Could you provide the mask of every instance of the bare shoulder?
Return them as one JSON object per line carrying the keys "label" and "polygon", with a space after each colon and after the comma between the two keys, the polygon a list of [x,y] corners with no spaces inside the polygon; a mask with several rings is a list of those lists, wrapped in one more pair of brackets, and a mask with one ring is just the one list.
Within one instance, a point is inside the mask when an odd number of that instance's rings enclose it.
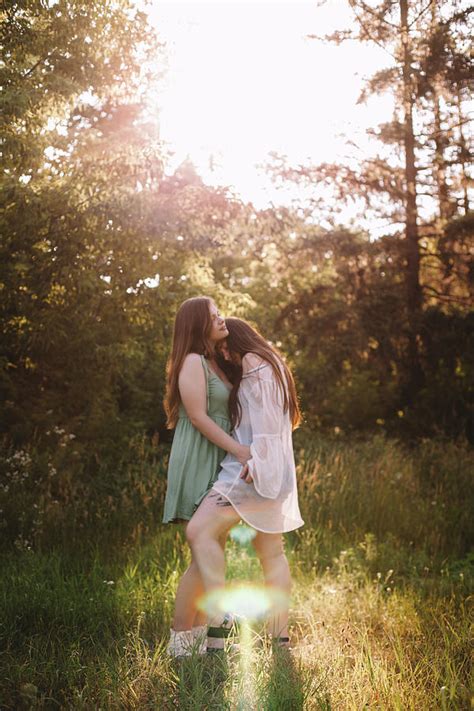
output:
{"label": "bare shoulder", "polygon": [[202,367],[201,356],[196,353],[190,353],[186,355],[181,368],[181,373],[185,374],[189,374],[193,375],[202,371]]}
{"label": "bare shoulder", "polygon": [[205,376],[200,355],[195,353],[191,353],[186,356],[180,371],[178,379],[178,384],[180,395],[187,410],[191,406],[195,398],[205,398],[206,384]]}
{"label": "bare shoulder", "polygon": [[252,352],[249,352],[243,356],[242,361],[242,368],[244,373],[246,373],[253,369],[257,368],[265,362],[260,356]]}

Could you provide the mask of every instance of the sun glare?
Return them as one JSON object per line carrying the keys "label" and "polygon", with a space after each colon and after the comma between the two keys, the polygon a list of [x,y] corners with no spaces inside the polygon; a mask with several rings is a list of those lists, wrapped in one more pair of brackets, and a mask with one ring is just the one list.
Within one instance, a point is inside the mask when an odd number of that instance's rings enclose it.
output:
{"label": "sun glare", "polygon": [[254,620],[265,619],[271,615],[275,615],[282,611],[288,603],[288,597],[282,590],[253,584],[236,584],[227,586],[223,589],[219,588],[202,597],[198,604],[199,608],[207,613],[209,617],[217,618],[229,613],[238,618],[244,618],[248,620]]}
{"label": "sun glare", "polygon": [[356,106],[363,76],[372,74],[386,60],[381,50],[352,43],[338,47],[310,39],[306,35],[323,35],[352,22],[347,3],[340,0],[330,0],[320,7],[311,0],[288,2],[223,2],[152,2],[149,8],[150,17],[166,46],[170,70],[161,94],[156,100],[161,137],[174,153],[173,168],[188,156],[208,183],[234,186],[244,198],[263,204],[274,198],[274,191],[267,177],[255,167],[266,161],[271,150],[286,154],[293,161],[334,161],[343,156],[347,149],[342,133],[348,133],[364,147],[366,143],[365,128],[389,117],[391,104],[389,100],[371,100],[370,106]]}

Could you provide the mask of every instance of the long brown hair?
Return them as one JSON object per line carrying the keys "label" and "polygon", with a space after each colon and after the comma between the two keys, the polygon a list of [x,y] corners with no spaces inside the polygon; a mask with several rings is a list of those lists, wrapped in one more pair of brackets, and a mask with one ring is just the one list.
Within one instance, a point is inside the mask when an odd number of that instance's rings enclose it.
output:
{"label": "long brown hair", "polygon": [[214,343],[209,339],[212,329],[212,322],[210,314],[210,305],[214,303],[210,297],[200,296],[187,299],[182,303],[177,312],[175,319],[171,354],[168,360],[166,369],[167,375],[166,393],[164,401],[164,407],[167,418],[167,426],[170,430],[175,427],[178,419],[180,400],[178,384],[178,379],[185,357],[190,353],[195,353],[209,357],[214,354]]}
{"label": "long brown hair", "polygon": [[[299,407],[294,380],[291,371],[284,361],[282,356],[277,349],[264,339],[260,333],[244,320],[237,318],[227,318],[225,321],[229,334],[226,339],[230,354],[238,354],[241,358],[248,353],[254,353],[271,366],[274,374],[283,396],[283,404],[284,412],[289,412],[293,430],[297,427],[301,420],[301,413]],[[233,385],[229,400],[229,409],[231,421],[234,428],[241,420],[241,408],[238,400],[237,393],[242,377],[242,368],[238,376],[233,378]]]}

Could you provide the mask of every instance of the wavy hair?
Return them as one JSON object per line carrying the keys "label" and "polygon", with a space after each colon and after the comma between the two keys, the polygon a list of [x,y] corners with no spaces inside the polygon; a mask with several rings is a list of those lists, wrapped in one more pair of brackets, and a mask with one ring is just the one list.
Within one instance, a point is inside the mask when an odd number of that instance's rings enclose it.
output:
{"label": "wavy hair", "polygon": [[[244,320],[237,318],[227,318],[225,321],[229,334],[226,339],[230,354],[238,354],[241,358],[248,353],[254,353],[271,366],[277,382],[282,391],[284,412],[289,412],[293,430],[301,423],[301,414],[298,402],[294,379],[290,370],[279,351],[267,341],[263,337],[259,332]],[[233,427],[237,426],[241,418],[241,408],[238,398],[238,390],[242,377],[242,368],[236,373],[234,367],[231,380],[233,384],[229,399],[229,409],[230,417]]]}
{"label": "wavy hair", "polygon": [[167,418],[167,426],[170,430],[175,427],[178,419],[180,402],[181,402],[178,384],[179,375],[185,358],[189,353],[195,353],[209,357],[214,354],[215,345],[210,339],[212,328],[212,322],[210,314],[210,305],[214,303],[210,297],[200,296],[187,299],[180,305],[175,318],[171,354],[168,360],[166,370],[167,375],[166,392],[164,403],[164,407]]}

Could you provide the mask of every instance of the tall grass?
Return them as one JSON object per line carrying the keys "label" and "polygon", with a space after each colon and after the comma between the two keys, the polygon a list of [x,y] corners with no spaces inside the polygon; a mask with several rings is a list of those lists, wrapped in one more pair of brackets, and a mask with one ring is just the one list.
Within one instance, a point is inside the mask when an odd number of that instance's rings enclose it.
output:
{"label": "tall grass", "polygon": [[[54,524],[55,537],[46,527],[33,545],[5,547],[0,582],[0,708],[149,709],[404,709],[469,709],[474,692],[470,674],[470,615],[474,560],[468,549],[472,534],[471,505],[473,453],[461,444],[425,442],[412,451],[378,437],[366,442],[334,442],[301,436],[297,449],[300,496],[306,526],[287,537],[287,550],[294,576],[290,626],[295,650],[271,654],[263,623],[252,623],[251,644],[244,654],[189,659],[176,663],[164,655],[176,586],[189,558],[181,529],[159,524],[164,464],[142,459],[117,474],[114,505],[108,512],[98,494],[87,520],[78,509],[63,513],[64,525]],[[262,579],[252,548],[228,541],[228,577],[233,580]],[[130,501],[121,520],[119,505]]]}
{"label": "tall grass", "polygon": [[339,544],[339,538],[349,542],[352,536],[361,541],[369,532],[378,541],[424,551],[435,557],[449,556],[466,553],[474,538],[473,451],[468,446],[457,443],[425,440],[414,450],[408,450],[395,441],[378,436],[369,441],[350,441],[337,444],[314,439],[307,445],[300,448],[298,455],[299,488],[304,518],[310,522],[310,528],[303,529],[303,536],[319,536],[320,547],[331,556],[333,543]]}

